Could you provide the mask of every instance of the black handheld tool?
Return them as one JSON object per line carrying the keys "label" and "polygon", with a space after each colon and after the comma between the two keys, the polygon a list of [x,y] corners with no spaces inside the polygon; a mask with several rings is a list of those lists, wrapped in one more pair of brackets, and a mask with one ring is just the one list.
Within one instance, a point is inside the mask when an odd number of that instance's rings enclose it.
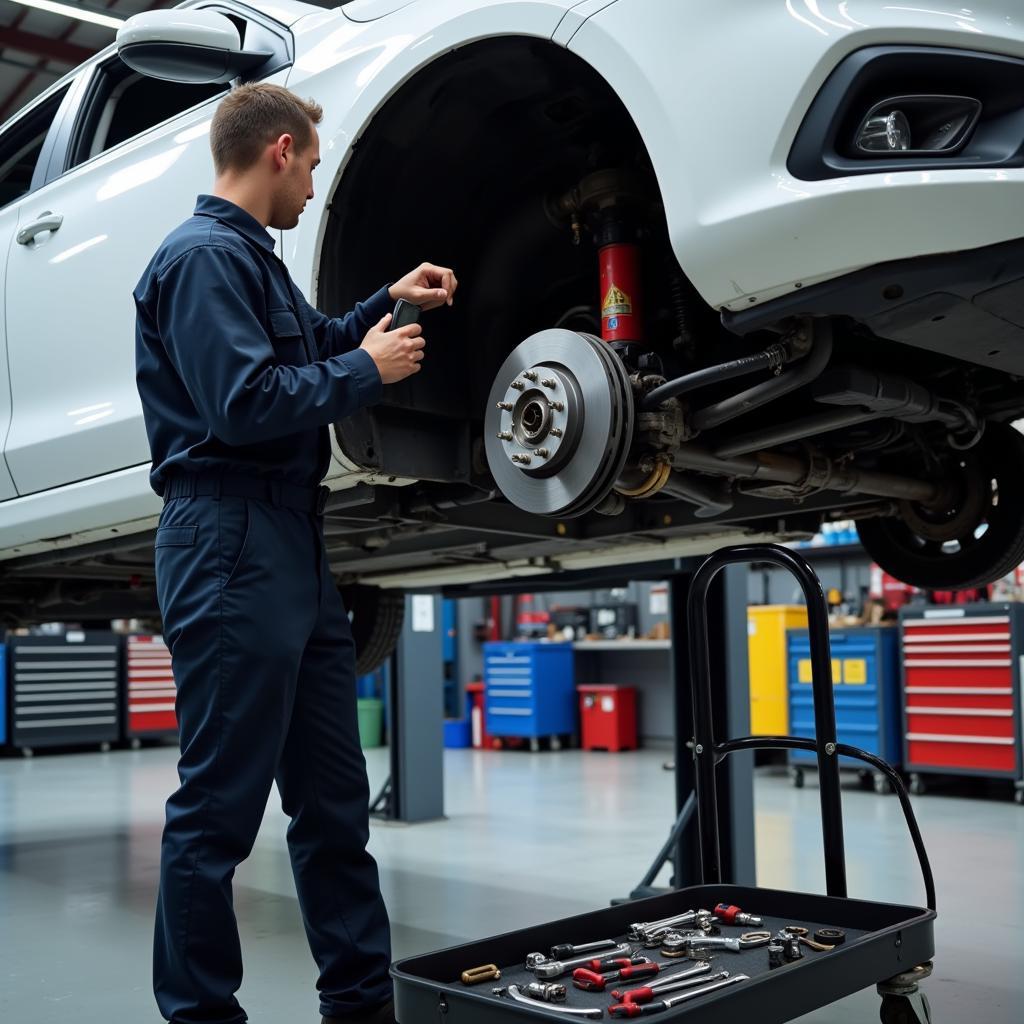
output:
{"label": "black handheld tool", "polygon": [[393,331],[405,326],[419,322],[421,311],[421,307],[402,299],[397,300],[393,311],[391,323],[388,330]]}

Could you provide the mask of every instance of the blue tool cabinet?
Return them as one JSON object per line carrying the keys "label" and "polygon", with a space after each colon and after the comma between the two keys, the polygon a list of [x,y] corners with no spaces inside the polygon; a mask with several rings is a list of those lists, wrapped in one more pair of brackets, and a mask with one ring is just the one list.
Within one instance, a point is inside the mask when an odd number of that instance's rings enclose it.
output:
{"label": "blue tool cabinet", "polygon": [[6,672],[6,646],[0,642],[0,747],[4,746],[7,741],[6,709],[7,701]]}
{"label": "blue tool cabinet", "polygon": [[[898,768],[902,760],[900,684],[898,630],[884,627],[858,627],[835,630],[830,634],[838,741],[872,752]],[[815,734],[811,680],[809,635],[807,630],[790,630],[787,634],[787,657],[790,731],[794,736],[812,738]],[[816,765],[816,754],[806,751],[790,751],[794,785],[803,785],[802,766]],[[888,781],[880,775],[874,779],[878,792],[889,792]],[[863,769],[863,764],[848,758],[840,758],[840,766]]]}
{"label": "blue tool cabinet", "polygon": [[484,645],[484,666],[486,731],[494,737],[528,737],[534,750],[540,737],[560,737],[576,732],[576,697],[574,679],[573,647],[566,643],[521,642],[517,643],[489,642]]}

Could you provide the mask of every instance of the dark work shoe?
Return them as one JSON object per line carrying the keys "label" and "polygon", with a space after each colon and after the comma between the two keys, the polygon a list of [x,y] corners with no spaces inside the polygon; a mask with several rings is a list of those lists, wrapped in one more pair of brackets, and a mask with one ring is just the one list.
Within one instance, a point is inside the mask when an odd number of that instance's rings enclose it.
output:
{"label": "dark work shoe", "polygon": [[390,1000],[374,1010],[343,1017],[322,1017],[321,1024],[397,1024],[394,1014],[394,1002]]}

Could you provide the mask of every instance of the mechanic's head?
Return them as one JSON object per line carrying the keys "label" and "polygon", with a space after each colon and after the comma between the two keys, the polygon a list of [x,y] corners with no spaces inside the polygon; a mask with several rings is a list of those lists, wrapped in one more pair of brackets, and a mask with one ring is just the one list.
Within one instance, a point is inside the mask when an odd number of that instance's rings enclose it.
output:
{"label": "mechanic's head", "polygon": [[307,200],[313,197],[312,171],[320,161],[319,140],[316,126],[322,119],[322,107],[310,100],[303,100],[280,85],[253,83],[235,87],[218,106],[211,123],[210,142],[219,188],[242,193],[260,204],[267,213],[269,228],[294,229]]}

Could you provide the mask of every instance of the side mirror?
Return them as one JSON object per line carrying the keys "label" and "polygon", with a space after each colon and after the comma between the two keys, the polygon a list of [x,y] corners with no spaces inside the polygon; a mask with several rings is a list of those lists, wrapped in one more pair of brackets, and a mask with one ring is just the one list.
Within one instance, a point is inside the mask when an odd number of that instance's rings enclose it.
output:
{"label": "side mirror", "polygon": [[147,12],[129,18],[117,32],[116,43],[119,56],[131,69],[153,78],[187,84],[208,84],[225,83],[267,62],[274,55],[269,52],[242,50],[238,29],[230,19],[213,11],[172,9]]}

